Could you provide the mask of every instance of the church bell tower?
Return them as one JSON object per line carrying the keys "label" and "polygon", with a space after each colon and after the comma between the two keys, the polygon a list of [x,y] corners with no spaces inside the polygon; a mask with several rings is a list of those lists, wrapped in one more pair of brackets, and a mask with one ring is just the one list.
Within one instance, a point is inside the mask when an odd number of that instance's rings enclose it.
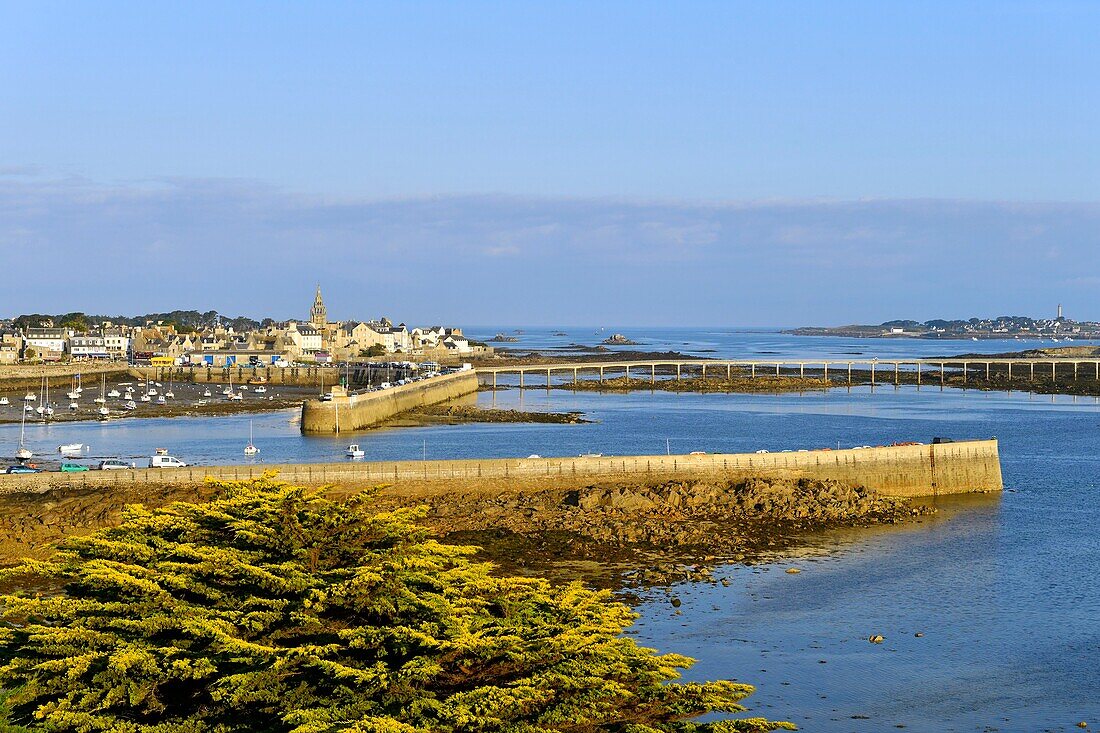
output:
{"label": "church bell tower", "polygon": [[324,328],[327,324],[327,310],[323,302],[322,298],[320,285],[318,283],[314,303],[310,311],[310,323],[319,328]]}

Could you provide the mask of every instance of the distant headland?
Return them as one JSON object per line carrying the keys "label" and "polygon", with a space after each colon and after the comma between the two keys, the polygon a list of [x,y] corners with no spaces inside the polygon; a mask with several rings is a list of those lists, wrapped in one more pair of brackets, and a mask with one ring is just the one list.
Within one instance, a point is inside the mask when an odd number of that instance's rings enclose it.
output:
{"label": "distant headland", "polygon": [[999,316],[995,318],[972,318],[964,320],[952,320],[936,319],[922,322],[913,320],[893,320],[874,325],[862,325],[856,324],[833,327],[803,327],[783,331],[788,334],[810,336],[836,336],[862,338],[986,339],[1050,339],[1060,341],[1086,340],[1100,338],[1100,323],[1089,321],[1076,321],[1064,317],[1059,305],[1057,318],[1035,319],[1024,316]]}

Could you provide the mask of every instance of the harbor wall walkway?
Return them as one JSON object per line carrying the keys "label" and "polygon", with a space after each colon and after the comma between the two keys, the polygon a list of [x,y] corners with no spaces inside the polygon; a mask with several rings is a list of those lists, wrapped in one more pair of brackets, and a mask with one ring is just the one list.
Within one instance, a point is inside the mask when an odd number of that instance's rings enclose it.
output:
{"label": "harbor wall walkway", "polygon": [[438,403],[476,392],[479,387],[477,376],[473,370],[452,373],[383,390],[336,396],[331,401],[308,400],[303,403],[301,427],[302,433],[329,434],[372,427],[398,414],[415,408]]}
{"label": "harbor wall walkway", "polygon": [[0,494],[33,491],[143,486],[156,487],[195,485],[209,477],[220,480],[246,480],[259,477],[267,470],[279,470],[279,479],[306,486],[339,485],[350,488],[390,485],[386,492],[411,496],[455,492],[499,494],[526,490],[576,488],[607,482],[650,482],[757,476],[829,479],[866,486],[888,496],[925,497],[977,492],[1000,491],[1003,487],[997,440],[991,439],[928,445],[914,445],[842,450],[757,454],[658,455],[557,458],[489,459],[303,464],[272,464],[107,471],[0,476]]}

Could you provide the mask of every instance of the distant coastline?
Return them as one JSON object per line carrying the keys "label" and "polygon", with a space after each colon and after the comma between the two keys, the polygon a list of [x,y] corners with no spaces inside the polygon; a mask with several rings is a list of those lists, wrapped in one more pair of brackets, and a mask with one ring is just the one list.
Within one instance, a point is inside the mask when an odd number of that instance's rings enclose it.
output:
{"label": "distant coastline", "polygon": [[[981,332],[969,333],[903,332],[897,333],[882,330],[881,327],[843,326],[841,327],[804,327],[793,329],[781,330],[783,334],[802,336],[823,336],[857,338],[917,338],[931,340],[993,340],[1014,339],[1049,340],[1053,337],[1049,334],[1021,333],[1008,334],[1002,333],[985,333]],[[1094,334],[1086,335],[1066,335],[1065,340],[1080,340],[1100,339],[1100,330]]]}
{"label": "distant coastline", "polygon": [[952,320],[936,319],[922,322],[913,320],[892,320],[877,324],[854,324],[832,327],[805,327],[783,330],[784,334],[800,336],[826,336],[856,338],[914,338],[940,340],[1022,339],[1064,341],[1100,339],[1100,323],[1087,321],[1078,322],[1063,317],[1059,306],[1057,318],[1037,319],[1021,316],[999,316],[995,318],[972,318],[964,320]]}

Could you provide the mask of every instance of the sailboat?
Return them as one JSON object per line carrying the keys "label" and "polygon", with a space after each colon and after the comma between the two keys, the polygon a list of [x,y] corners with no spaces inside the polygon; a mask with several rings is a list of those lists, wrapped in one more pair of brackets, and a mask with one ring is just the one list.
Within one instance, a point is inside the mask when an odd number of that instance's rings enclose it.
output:
{"label": "sailboat", "polygon": [[244,449],[244,454],[249,456],[259,454],[259,449],[253,444],[253,423],[250,419],[250,433],[249,442]]}
{"label": "sailboat", "polygon": [[232,400],[239,401],[243,399],[242,393],[233,391],[232,382],[232,373],[230,372],[229,386],[223,392],[228,400]]}
{"label": "sailboat", "polygon": [[53,416],[55,411],[51,404],[49,399],[48,384],[48,379],[45,382],[45,408],[44,412],[46,417],[48,418]]}
{"label": "sailboat", "polygon": [[8,397],[4,396],[0,396],[0,406],[6,406],[10,404]]}
{"label": "sailboat", "polygon": [[74,401],[79,398],[80,394],[77,390],[76,378],[74,377],[72,380],[71,389],[66,395],[70,401]]}
{"label": "sailboat", "polygon": [[[47,405],[44,397],[39,405],[34,409],[40,416],[44,413]],[[44,391],[46,382],[45,376],[42,380],[42,386],[40,386],[40,392]]]}
{"label": "sailboat", "polygon": [[24,437],[25,435],[25,421],[26,411],[24,411],[22,415],[20,438],[20,445],[15,454],[16,460],[25,461],[30,459],[33,457],[33,453],[25,447]]}
{"label": "sailboat", "polygon": [[110,411],[106,406],[105,389],[105,375],[102,376],[101,393],[99,398],[96,398],[95,402],[102,404],[97,411],[100,416],[105,419],[109,415]]}

